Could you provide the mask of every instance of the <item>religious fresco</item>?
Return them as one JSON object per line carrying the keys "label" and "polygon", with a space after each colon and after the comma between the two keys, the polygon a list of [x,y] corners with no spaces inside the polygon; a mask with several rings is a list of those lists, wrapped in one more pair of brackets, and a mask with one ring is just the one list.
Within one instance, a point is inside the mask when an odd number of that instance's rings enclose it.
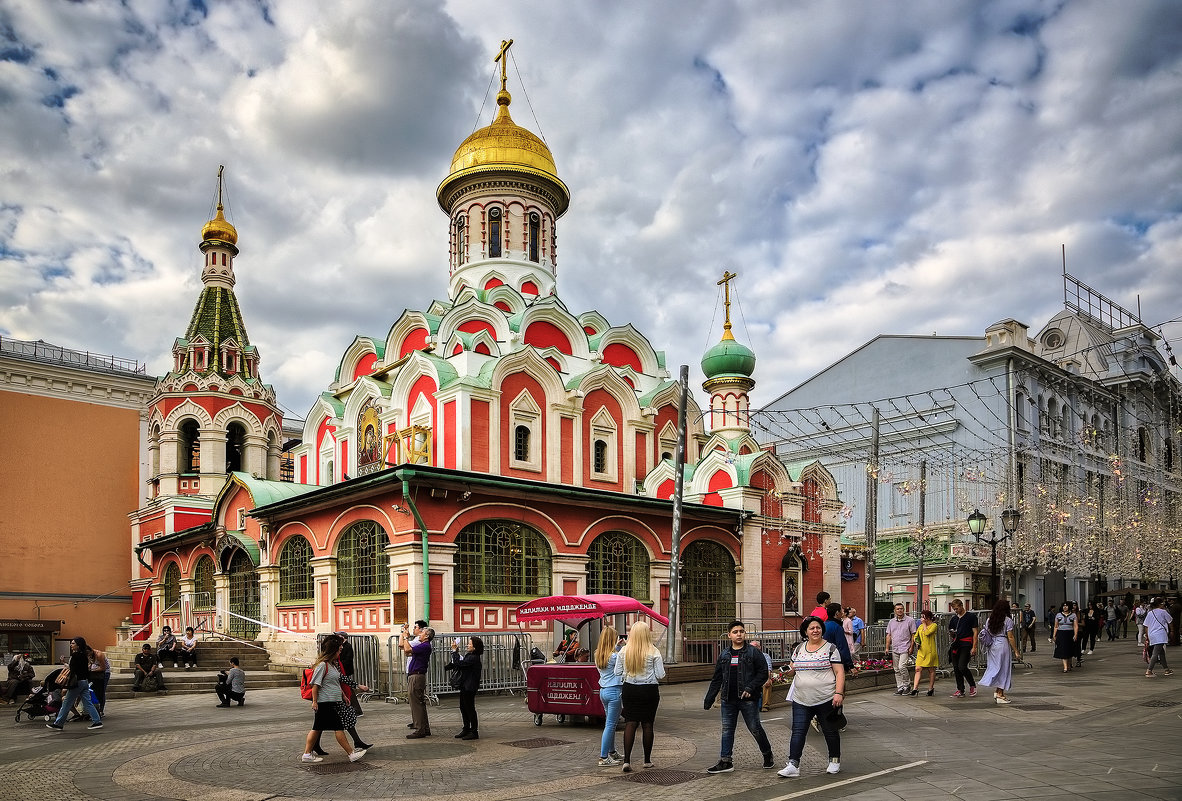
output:
{"label": "religious fresco", "polygon": [[362,407],[358,416],[357,427],[357,466],[359,476],[382,468],[382,439],[378,417],[378,411],[372,399]]}

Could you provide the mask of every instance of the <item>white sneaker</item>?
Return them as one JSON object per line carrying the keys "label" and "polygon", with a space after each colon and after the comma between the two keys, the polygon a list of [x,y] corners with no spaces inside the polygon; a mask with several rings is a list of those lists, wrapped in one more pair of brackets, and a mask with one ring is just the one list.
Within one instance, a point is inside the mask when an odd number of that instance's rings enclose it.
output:
{"label": "white sneaker", "polygon": [[310,753],[305,753],[302,757],[302,762],[307,763],[318,763],[323,761],[323,758],[314,754]]}
{"label": "white sneaker", "polygon": [[776,773],[781,777],[787,778],[800,777],[800,771],[798,766],[789,762],[784,768]]}
{"label": "white sneaker", "polygon": [[354,762],[358,761],[364,757],[367,752],[366,749],[356,749],[349,754],[348,758],[350,762]]}
{"label": "white sneaker", "polygon": [[1095,652],[1093,650],[1089,650],[1088,649],[1087,654],[1091,655]]}
{"label": "white sneaker", "polygon": [[825,771],[829,774],[838,774],[840,771],[840,762],[830,761]]}

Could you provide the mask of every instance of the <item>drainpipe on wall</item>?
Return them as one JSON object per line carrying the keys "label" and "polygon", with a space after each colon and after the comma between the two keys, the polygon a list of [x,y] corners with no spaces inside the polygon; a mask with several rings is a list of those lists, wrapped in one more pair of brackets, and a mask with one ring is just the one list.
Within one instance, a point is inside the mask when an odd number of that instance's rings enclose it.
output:
{"label": "drainpipe on wall", "polygon": [[422,552],[422,583],[423,605],[423,619],[430,622],[429,569],[428,540],[428,532],[409,490],[409,483],[404,476],[402,483],[402,490],[403,496],[419,528]]}

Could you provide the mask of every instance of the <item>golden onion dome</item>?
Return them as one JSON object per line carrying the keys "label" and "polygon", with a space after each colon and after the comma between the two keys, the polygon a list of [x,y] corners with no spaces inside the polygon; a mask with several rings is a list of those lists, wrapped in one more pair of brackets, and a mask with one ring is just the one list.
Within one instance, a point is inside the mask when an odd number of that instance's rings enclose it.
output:
{"label": "golden onion dome", "polygon": [[202,230],[202,242],[218,241],[236,245],[237,239],[237,233],[235,227],[225,219],[222,205],[219,204],[214,218],[205,224]]}
{"label": "golden onion dome", "polygon": [[462,142],[455,152],[448,177],[440,184],[437,194],[440,205],[447,211],[444,196],[457,180],[473,174],[507,169],[531,174],[539,178],[548,179],[558,195],[557,215],[563,214],[569,204],[569,190],[559,178],[553,157],[547,145],[535,134],[515,124],[509,113],[511,94],[503,88],[497,95],[498,112],[495,119],[489,126],[479,129]]}

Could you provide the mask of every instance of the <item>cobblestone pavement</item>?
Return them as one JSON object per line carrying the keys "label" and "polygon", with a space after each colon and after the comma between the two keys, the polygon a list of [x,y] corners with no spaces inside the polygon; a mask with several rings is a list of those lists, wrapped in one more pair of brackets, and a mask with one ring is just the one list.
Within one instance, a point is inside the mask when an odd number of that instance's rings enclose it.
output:
{"label": "cobblestone pavement", "polygon": [[[1017,671],[1010,706],[995,705],[988,687],[976,699],[951,699],[952,681],[940,680],[935,697],[897,697],[885,689],[850,696],[840,775],[826,775],[823,738],[810,732],[800,779],[779,779],[775,770],[763,770],[757,747],[741,725],[736,735],[735,772],[712,777],[704,772],[719,757],[718,709],[702,711],[703,683],[663,686],[652,769],[627,774],[595,766],[600,731],[593,725],[561,724],[551,715],[536,727],[522,696],[480,696],[481,740],[454,740],[460,724],[454,699],[431,709],[432,738],[406,741],[407,706],[371,702],[358,727],[365,738],[377,744],[360,763],[349,763],[329,736],[323,738],[330,755],[317,765],[298,761],[311,715],[307,704],[291,688],[249,692],[246,707],[214,708],[215,696],[174,696],[109,702],[104,730],[89,732],[84,723],[67,724],[65,732],[50,731],[41,721],[12,722],[15,707],[0,707],[0,787],[6,801],[197,799],[201,801],[422,798],[485,801],[496,799],[594,799],[700,801],[717,798],[885,801],[1044,799],[1182,799],[1182,674],[1147,679],[1132,640],[1103,643],[1080,671],[1064,675],[1046,650],[1032,656],[1033,669]],[[781,768],[788,750],[790,709],[783,703],[762,716]],[[1168,657],[1182,666],[1182,650],[1168,648]]]}

